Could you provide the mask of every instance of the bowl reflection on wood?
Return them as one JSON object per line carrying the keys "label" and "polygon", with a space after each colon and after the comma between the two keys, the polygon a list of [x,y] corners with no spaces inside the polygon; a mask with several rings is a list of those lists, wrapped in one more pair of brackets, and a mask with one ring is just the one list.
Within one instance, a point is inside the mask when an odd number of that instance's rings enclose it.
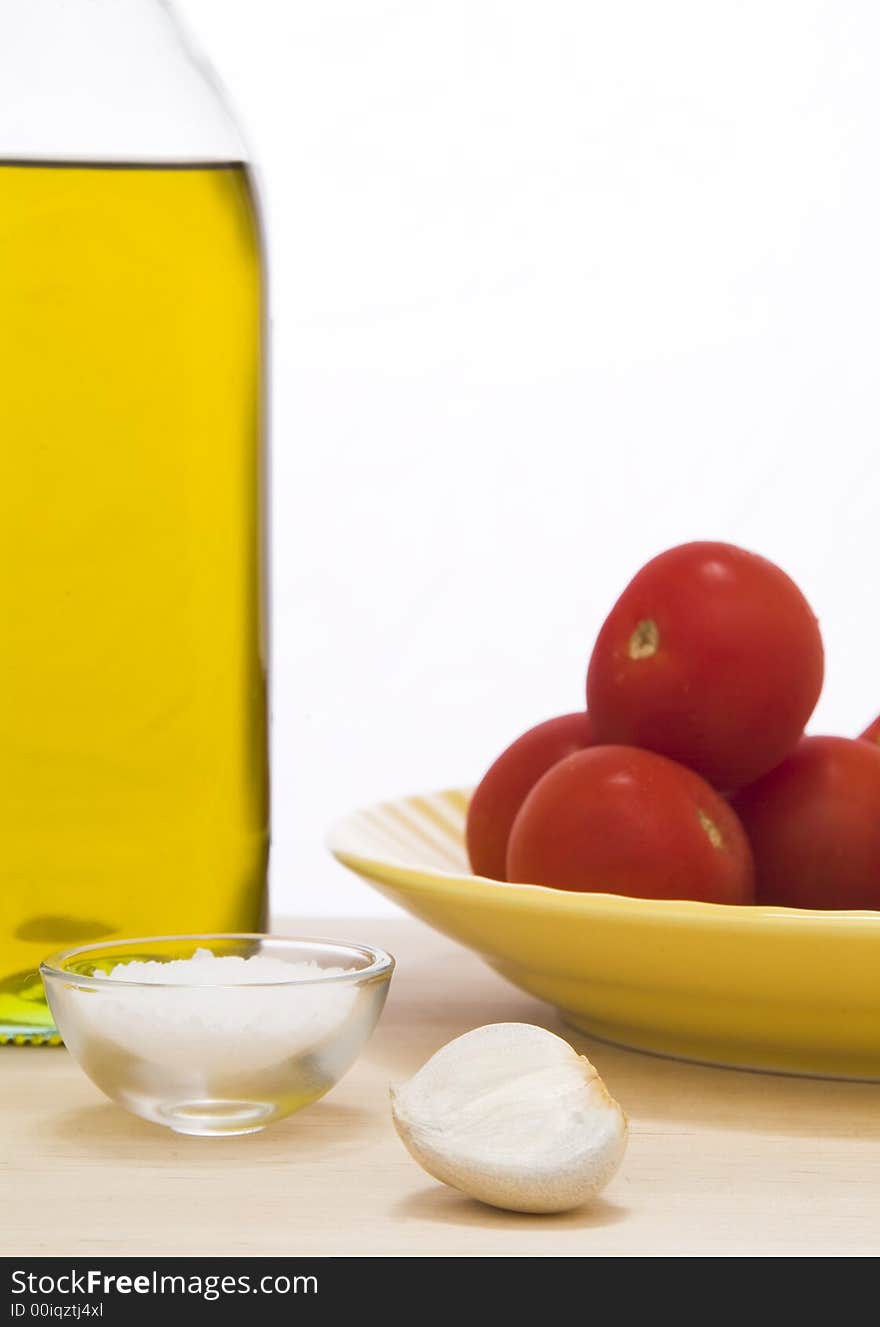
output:
{"label": "bowl reflection on wood", "polygon": [[375,805],[341,820],[331,832],[330,847],[336,858],[417,917],[480,953],[488,963],[518,986],[556,1006],[570,1025],[595,1036],[645,1051],[733,1067],[880,1081],[880,912],[841,912],[639,899],[608,894],[579,893],[489,880],[469,874],[463,836],[468,792],[452,790]]}

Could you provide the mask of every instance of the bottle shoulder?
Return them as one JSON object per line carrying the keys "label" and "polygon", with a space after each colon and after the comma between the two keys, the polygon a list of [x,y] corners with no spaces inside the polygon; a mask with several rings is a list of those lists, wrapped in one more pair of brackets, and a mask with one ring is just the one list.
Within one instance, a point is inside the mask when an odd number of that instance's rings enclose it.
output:
{"label": "bottle shoulder", "polygon": [[42,0],[38,6],[29,0],[0,0],[0,160],[65,160],[135,162],[243,162],[249,158],[246,146],[219,80],[180,23],[172,8],[160,0]]}

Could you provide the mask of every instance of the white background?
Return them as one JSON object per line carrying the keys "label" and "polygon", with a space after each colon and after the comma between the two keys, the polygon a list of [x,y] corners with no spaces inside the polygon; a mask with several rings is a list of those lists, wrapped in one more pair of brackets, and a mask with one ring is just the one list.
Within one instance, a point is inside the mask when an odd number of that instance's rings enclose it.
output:
{"label": "white background", "polygon": [[876,494],[878,410],[880,7],[871,1],[681,0],[183,0],[179,7],[231,90],[261,167],[270,243],[274,317],[274,899],[276,912],[365,913],[391,907],[326,857],[322,837],[335,816],[375,798],[476,780],[501,746],[534,721],[581,705],[590,642],[615,595],[647,556],[690,537],[729,538],[773,557],[799,580],[823,622],[828,680],[813,728],[857,733],[880,707]]}

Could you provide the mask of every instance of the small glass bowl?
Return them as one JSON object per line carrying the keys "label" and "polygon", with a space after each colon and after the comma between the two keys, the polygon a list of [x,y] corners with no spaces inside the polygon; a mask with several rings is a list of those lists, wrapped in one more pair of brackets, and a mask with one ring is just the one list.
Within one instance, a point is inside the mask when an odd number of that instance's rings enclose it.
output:
{"label": "small glass bowl", "polygon": [[[146,938],[74,947],[45,960],[40,969],[50,1007],[66,1046],[92,1081],[115,1102],[142,1118],[192,1136],[225,1136],[255,1132],[321,1098],[349,1069],[375,1027],[383,1007],[394,965],[393,957],[380,950],[343,942],[249,934],[224,934]],[[218,956],[263,957],[316,965],[308,976],[292,967],[290,979],[195,985],[178,980],[150,982],[107,976],[118,963],[188,959],[202,948]]]}

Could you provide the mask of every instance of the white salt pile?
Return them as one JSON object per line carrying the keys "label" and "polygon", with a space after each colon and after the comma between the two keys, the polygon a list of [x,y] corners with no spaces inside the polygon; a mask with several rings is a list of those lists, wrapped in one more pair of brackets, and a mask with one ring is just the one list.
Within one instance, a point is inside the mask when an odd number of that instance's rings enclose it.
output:
{"label": "white salt pile", "polygon": [[108,973],[96,968],[93,975],[129,982],[194,986],[269,984],[317,979],[344,974],[348,970],[342,967],[323,968],[315,962],[290,962],[261,955],[246,957],[231,955],[216,956],[209,948],[197,948],[190,958],[165,961],[151,960],[146,961],[134,960],[117,964]]}
{"label": "white salt pile", "polygon": [[270,1068],[282,1060],[319,1051],[323,1043],[342,1031],[356,1007],[359,991],[354,983],[319,980],[352,970],[339,967],[323,968],[312,962],[291,962],[260,955],[244,958],[200,949],[188,960],[120,962],[108,973],[96,971],[95,976],[112,978],[112,983],[95,990],[72,989],[91,1040],[110,1045],[148,1063],[186,1070],[193,1080],[193,1090],[207,1078],[229,1078]]}

